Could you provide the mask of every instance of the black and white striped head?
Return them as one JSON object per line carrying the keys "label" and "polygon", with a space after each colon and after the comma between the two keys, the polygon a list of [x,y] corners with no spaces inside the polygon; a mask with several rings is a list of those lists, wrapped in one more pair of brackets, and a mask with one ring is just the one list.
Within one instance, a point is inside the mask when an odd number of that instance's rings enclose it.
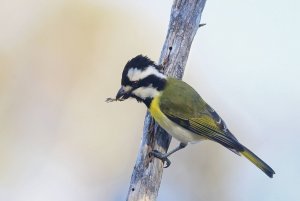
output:
{"label": "black and white striped head", "polygon": [[145,56],[139,55],[128,61],[124,68],[122,75],[121,85],[122,85],[116,96],[116,100],[124,100],[130,97],[135,98],[138,102],[142,101],[149,107],[152,99],[160,93],[163,89],[165,85],[166,81],[166,76],[159,70],[160,66],[156,65],[153,61]]}

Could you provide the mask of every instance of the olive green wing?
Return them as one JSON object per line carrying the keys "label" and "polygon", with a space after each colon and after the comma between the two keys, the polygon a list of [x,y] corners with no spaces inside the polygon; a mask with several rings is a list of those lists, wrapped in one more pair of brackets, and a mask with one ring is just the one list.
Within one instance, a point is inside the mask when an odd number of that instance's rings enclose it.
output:
{"label": "olive green wing", "polygon": [[162,112],[172,121],[177,124],[194,133],[203,137],[217,142],[221,144],[231,150],[237,153],[244,148],[230,132],[227,128],[225,123],[220,117],[200,96],[194,89],[187,84],[182,81],[178,80],[172,79],[166,87],[164,92],[161,97],[160,106]]}
{"label": "olive green wing", "polygon": [[[210,116],[206,115],[190,118],[188,119],[176,116],[176,117],[170,114],[165,114],[170,120],[179,125],[192,132],[210,140],[217,142],[229,149],[235,153],[238,154],[238,152],[243,150],[243,146],[234,138],[229,135],[228,133],[224,133],[224,132],[220,130],[217,124]],[[229,133],[233,136],[230,132]]]}
{"label": "olive green wing", "polygon": [[225,122],[223,120],[214,109],[207,104],[206,107],[206,112],[210,117],[214,119],[215,123],[216,123],[220,130],[222,130],[224,134],[233,139],[237,140],[235,136],[231,133],[227,127]]}

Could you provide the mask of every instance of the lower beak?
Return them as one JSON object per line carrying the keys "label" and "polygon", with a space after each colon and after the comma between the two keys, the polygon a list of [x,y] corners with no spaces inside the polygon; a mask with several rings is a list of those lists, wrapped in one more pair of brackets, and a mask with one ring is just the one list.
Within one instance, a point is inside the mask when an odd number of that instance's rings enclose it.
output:
{"label": "lower beak", "polygon": [[123,86],[119,89],[119,90],[116,96],[116,100],[118,100],[122,101],[128,98],[129,97],[125,90]]}

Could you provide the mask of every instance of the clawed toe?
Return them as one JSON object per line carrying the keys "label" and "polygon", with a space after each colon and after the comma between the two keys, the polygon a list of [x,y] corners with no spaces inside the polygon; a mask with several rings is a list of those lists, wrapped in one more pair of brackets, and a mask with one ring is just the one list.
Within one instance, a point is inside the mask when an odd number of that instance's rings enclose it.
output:
{"label": "clawed toe", "polygon": [[160,152],[156,150],[154,150],[150,152],[150,156],[153,156],[162,160],[165,165],[164,168],[168,168],[171,164],[171,162],[167,157],[167,155],[163,154]]}

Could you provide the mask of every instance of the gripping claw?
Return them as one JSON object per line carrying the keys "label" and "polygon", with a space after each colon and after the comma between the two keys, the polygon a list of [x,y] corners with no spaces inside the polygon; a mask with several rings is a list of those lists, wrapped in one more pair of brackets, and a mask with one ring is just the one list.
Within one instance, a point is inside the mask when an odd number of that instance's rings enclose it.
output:
{"label": "gripping claw", "polygon": [[154,150],[150,152],[150,156],[153,156],[161,160],[163,160],[161,161],[165,164],[164,168],[168,168],[171,164],[171,162],[168,158],[168,155],[166,154],[164,154],[156,150]]}

